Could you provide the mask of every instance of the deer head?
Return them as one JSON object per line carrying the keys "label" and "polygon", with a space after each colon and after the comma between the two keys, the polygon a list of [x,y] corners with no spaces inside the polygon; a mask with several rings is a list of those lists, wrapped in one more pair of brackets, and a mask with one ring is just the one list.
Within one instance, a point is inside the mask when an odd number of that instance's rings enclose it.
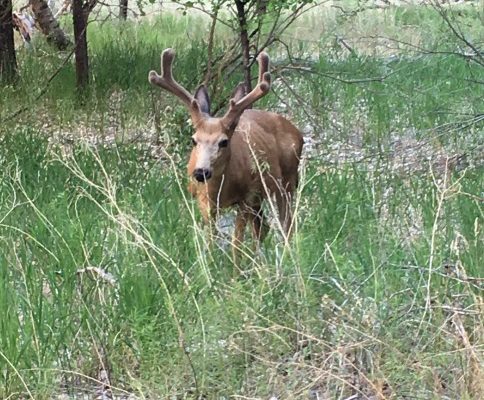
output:
{"label": "deer head", "polygon": [[259,77],[257,85],[249,94],[245,93],[245,85],[239,83],[229,103],[229,108],[223,117],[218,118],[210,116],[210,99],[206,88],[203,84],[198,88],[193,96],[173,78],[172,69],[175,52],[171,49],[165,49],[161,56],[162,76],[158,75],[154,70],[149,73],[149,80],[151,84],[158,86],[173,94],[183,102],[189,111],[195,131],[192,140],[194,147],[191,154],[189,165],[189,174],[199,182],[204,182],[215,176],[221,176],[231,155],[230,145],[232,136],[242,113],[256,101],[269,92],[271,81],[269,70],[269,56],[263,52],[258,56],[259,70]]}

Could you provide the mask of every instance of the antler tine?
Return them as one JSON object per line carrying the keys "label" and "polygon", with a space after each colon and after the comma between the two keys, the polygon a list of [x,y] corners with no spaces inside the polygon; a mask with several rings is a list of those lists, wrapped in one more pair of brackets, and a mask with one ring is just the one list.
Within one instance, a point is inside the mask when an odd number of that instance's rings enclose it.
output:
{"label": "antler tine", "polygon": [[[268,82],[269,87],[271,83],[270,79],[269,64],[269,57],[267,53],[262,51],[259,55],[258,59],[259,67],[259,83],[263,81],[269,80],[268,81]],[[269,76],[265,77],[266,73]]]}
{"label": "antler tine", "polygon": [[259,71],[259,78],[256,87],[249,93],[237,101],[231,98],[230,102],[229,109],[225,115],[224,118],[228,120],[230,125],[241,115],[243,111],[253,103],[264,96],[268,93],[271,85],[271,76],[269,70],[269,57],[267,53],[261,52],[258,57]]}
{"label": "antler tine", "polygon": [[149,72],[149,82],[164,89],[173,94],[181,100],[182,100],[189,110],[194,122],[200,118],[201,118],[200,108],[196,99],[182,86],[173,78],[172,69],[173,61],[175,57],[175,50],[168,48],[162,52],[161,57],[162,75],[160,76],[157,72],[153,70]]}

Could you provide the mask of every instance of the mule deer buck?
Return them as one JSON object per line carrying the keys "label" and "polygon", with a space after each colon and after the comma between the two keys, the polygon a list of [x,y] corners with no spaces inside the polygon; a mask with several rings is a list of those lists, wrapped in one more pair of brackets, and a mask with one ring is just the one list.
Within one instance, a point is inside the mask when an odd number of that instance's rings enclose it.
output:
{"label": "mule deer buck", "polygon": [[198,88],[193,96],[183,87],[175,81],[172,75],[172,68],[175,52],[171,49],[165,49],[161,55],[162,73],[161,77],[154,71],[149,72],[149,80],[151,84],[158,86],[175,95],[183,102],[189,111],[195,132],[192,138],[193,146],[188,164],[188,174],[190,178],[189,191],[196,197],[205,222],[211,222],[222,208],[237,206],[238,210],[235,222],[234,239],[234,249],[243,242],[245,226],[250,222],[255,239],[262,240],[266,232],[261,205],[263,200],[275,198],[280,225],[286,237],[291,233],[292,221],[291,200],[298,183],[298,167],[303,145],[303,139],[299,130],[283,116],[267,111],[247,109],[256,101],[268,93],[271,83],[268,54],[261,52],[258,58],[259,68],[259,76],[257,85],[250,93],[246,94],[245,86],[239,83],[229,104],[228,110],[223,117],[218,118],[210,116],[210,101],[207,90],[203,85]]}

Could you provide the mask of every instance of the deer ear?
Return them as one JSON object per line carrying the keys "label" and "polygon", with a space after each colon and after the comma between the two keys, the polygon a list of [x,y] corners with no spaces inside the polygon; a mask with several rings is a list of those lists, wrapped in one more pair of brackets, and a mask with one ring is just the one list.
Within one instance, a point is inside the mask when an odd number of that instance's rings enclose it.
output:
{"label": "deer ear", "polygon": [[201,112],[210,115],[210,99],[206,88],[204,85],[200,85],[196,91],[194,97],[197,101],[199,105],[200,109]]}
{"label": "deer ear", "polygon": [[245,83],[241,82],[242,83],[239,83],[233,92],[231,96],[231,101],[232,99],[235,103],[236,102],[243,98],[247,93],[247,89]]}

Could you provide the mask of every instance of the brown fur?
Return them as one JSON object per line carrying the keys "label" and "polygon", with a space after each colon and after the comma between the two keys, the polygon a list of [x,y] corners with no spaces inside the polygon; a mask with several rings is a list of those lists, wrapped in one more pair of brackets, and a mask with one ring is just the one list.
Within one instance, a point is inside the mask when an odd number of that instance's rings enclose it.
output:
{"label": "brown fur", "polygon": [[[272,194],[276,196],[278,211],[281,215],[281,225],[287,233],[292,221],[287,215],[288,206],[285,197],[290,197],[297,186],[299,160],[301,155],[303,143],[302,135],[293,124],[280,115],[264,111],[254,110],[246,110],[242,115],[227,148],[219,148],[212,161],[214,172],[212,177],[205,182],[190,181],[189,191],[197,198],[203,215],[206,219],[215,216],[217,209],[229,207],[236,205],[251,214],[251,210],[258,210],[263,199]],[[203,123],[198,127],[194,136],[197,142],[216,146],[221,136],[231,136],[224,129],[220,119],[211,119],[207,130]],[[201,145],[199,144],[192,150],[188,166],[188,175],[191,177],[196,166]]]}
{"label": "brown fur", "polygon": [[[252,226],[253,235],[262,241],[265,233],[261,206],[264,199],[275,197],[281,227],[286,235],[290,234],[292,223],[291,201],[298,182],[298,168],[304,141],[299,130],[283,116],[270,112],[245,108],[268,92],[270,86],[269,59],[265,53],[261,54],[259,61],[259,84],[250,94],[239,93],[231,100],[229,110],[221,119],[208,116],[210,106],[208,96],[204,87],[198,89],[195,98],[174,81],[171,72],[171,63],[174,57],[173,51],[167,48],[162,56],[163,74],[162,78],[153,71],[149,74],[151,82],[177,95],[188,106],[195,128],[194,145],[188,164],[188,174],[190,178],[189,190],[197,199],[203,217],[207,223],[217,216],[218,210],[233,206],[239,207],[235,223],[234,246],[240,244],[243,240],[245,226],[250,222]],[[220,143],[228,139],[227,147],[220,147]],[[201,175],[195,171],[206,171],[210,176]]]}

